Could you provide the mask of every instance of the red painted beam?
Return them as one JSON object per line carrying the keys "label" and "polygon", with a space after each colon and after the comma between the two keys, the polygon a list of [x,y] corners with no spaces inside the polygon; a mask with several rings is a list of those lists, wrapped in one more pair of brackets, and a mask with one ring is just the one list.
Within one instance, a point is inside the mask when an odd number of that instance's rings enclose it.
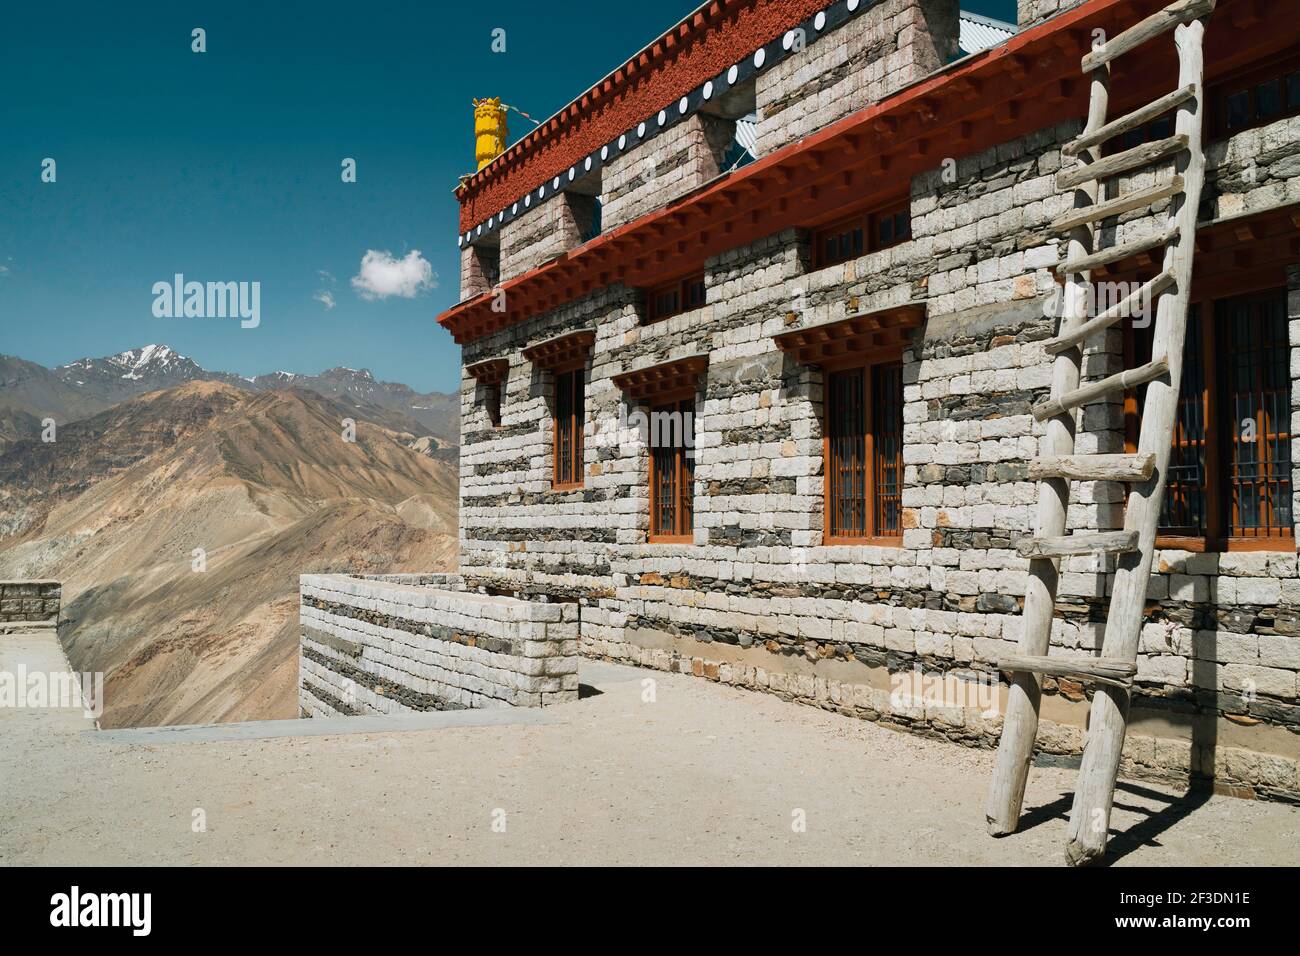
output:
{"label": "red painted beam", "polygon": [[[565,302],[580,295],[581,283],[605,269],[612,258],[623,259],[619,280],[630,285],[650,285],[698,267],[702,260],[792,226],[810,227],[844,212],[847,199],[837,184],[856,181],[872,184],[855,198],[863,204],[891,199],[916,174],[933,167],[946,147],[958,158],[1086,112],[1087,85],[1078,72],[1093,26],[1103,25],[1112,33],[1160,7],[1160,0],[1094,0],[1016,37],[1000,47],[835,123],[677,201],[596,239],[535,271],[505,283],[511,325],[551,307],[528,296],[525,290],[545,270],[570,286]],[[1300,38],[1300,0],[1281,0],[1274,19],[1246,31],[1207,31],[1207,60],[1212,76]],[[1117,63],[1111,88],[1131,98],[1154,98],[1174,81],[1172,49],[1165,69],[1152,65],[1163,56],[1154,50],[1136,65]],[[438,319],[461,343],[479,336],[491,299],[486,295],[451,308]],[[1127,20],[1107,19],[1118,6],[1130,10]],[[1221,10],[1248,0],[1223,0]],[[627,251],[635,247],[636,259],[626,263]]]}

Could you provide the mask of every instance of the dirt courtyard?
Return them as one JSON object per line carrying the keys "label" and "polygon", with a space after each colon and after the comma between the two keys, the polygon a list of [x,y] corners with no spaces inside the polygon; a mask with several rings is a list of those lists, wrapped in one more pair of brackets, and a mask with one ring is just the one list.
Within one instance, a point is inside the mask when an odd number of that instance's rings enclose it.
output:
{"label": "dirt courtyard", "polygon": [[[0,864],[190,864],[771,864],[1061,865],[1074,772],[1034,768],[1021,832],[997,841],[984,833],[983,807],[994,754],[924,739],[762,695],[680,676],[596,663],[583,663],[584,700],[544,711],[465,711],[413,719],[403,730],[393,718],[278,722],[161,730],[94,731],[79,712],[0,708]],[[1111,857],[1119,866],[1300,864],[1300,808],[1230,798],[1181,795],[1170,789],[1122,782],[1112,823]],[[0,636],[0,670],[58,666],[53,637]],[[644,680],[653,680],[653,702],[643,699]]]}

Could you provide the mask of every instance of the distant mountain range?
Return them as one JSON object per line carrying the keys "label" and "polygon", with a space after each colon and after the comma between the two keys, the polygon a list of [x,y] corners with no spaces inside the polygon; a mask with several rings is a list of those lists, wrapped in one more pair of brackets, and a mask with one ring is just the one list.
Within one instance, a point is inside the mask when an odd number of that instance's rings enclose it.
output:
{"label": "distant mountain range", "polygon": [[[0,400],[8,403],[10,423],[53,416],[60,422],[53,443],[23,434],[0,442],[0,578],[55,578],[64,582],[61,639],[75,669],[106,672],[105,727],[296,717],[299,573],[448,571],[456,560],[457,469],[429,451],[430,435],[412,439],[411,428],[392,428],[387,421],[412,422],[406,408],[429,398],[348,369],[282,380],[284,388],[206,370],[160,345],[53,369],[9,358],[0,365]],[[356,417],[355,442],[344,439],[339,420]],[[103,402],[111,407],[83,415]]]}
{"label": "distant mountain range", "polygon": [[152,344],[110,356],[84,359],[51,369],[13,356],[0,355],[0,441],[38,436],[42,420],[52,417],[59,426],[94,415],[139,395],[195,381],[216,382],[251,391],[291,387],[308,389],[354,409],[357,417],[415,437],[433,436],[441,447],[458,444],[460,400],[458,394],[419,393],[405,384],[376,380],[369,370],[336,367],[314,376],[280,371],[249,378],[225,372],[207,370],[164,344]]}

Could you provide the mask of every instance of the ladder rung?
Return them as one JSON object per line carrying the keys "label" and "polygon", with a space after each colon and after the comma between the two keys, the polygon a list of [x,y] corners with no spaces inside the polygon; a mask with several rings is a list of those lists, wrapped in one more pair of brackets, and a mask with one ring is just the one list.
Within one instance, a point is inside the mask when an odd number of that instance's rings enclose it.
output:
{"label": "ladder rung", "polygon": [[1084,164],[1058,173],[1056,181],[1057,190],[1063,191],[1074,188],[1095,180],[1102,180],[1160,162],[1188,148],[1189,138],[1186,134],[1176,134],[1165,139],[1143,144],[1088,164]]}
{"label": "ladder rung", "polygon": [[1166,183],[1137,190],[1097,204],[1072,210],[1052,223],[1051,228],[1053,232],[1062,233],[1086,224],[1103,220],[1136,209],[1151,205],[1161,200],[1183,192],[1184,182],[1182,175],[1175,175]]}
{"label": "ladder rung", "polygon": [[1178,25],[1211,13],[1215,7],[1216,0],[1176,0],[1166,7],[1105,42],[1102,46],[1085,55],[1081,61],[1081,68],[1086,74],[1133,50]]}
{"label": "ladder rung", "polygon": [[1123,260],[1156,247],[1165,245],[1179,239],[1179,228],[1175,226],[1164,231],[1133,240],[1073,259],[1069,259],[1057,266],[1057,272],[1062,275],[1087,271],[1106,265]]}
{"label": "ladder rung", "polygon": [[1100,553],[1127,553],[1137,549],[1138,531],[1110,531],[1051,537],[1036,537],[1022,538],[1017,544],[1017,549],[1021,556],[1031,558],[1052,558]]}
{"label": "ladder rung", "polygon": [[1010,655],[998,659],[996,665],[999,670],[1006,671],[1081,678],[1114,686],[1128,686],[1136,673],[1136,663],[1110,658],[1069,658],[1041,655]]}
{"label": "ladder rung", "polygon": [[1189,84],[1099,128],[1095,132],[1084,134],[1062,146],[1062,155],[1074,157],[1085,150],[1145,124],[1195,97],[1197,90],[1196,84]]}
{"label": "ladder rung", "polygon": [[1069,331],[1045,342],[1044,349],[1049,354],[1058,354],[1078,345],[1094,334],[1107,328],[1120,319],[1135,316],[1134,308],[1146,301],[1154,301],[1156,297],[1175,283],[1175,276],[1172,269],[1167,269],[1154,279],[1144,284],[1122,301],[1111,306],[1104,312]]}
{"label": "ladder rung", "polygon": [[1028,474],[1031,479],[1062,478],[1072,480],[1122,481],[1133,482],[1149,479],[1154,470],[1155,456],[1151,453],[1136,454],[1111,454],[1044,456],[1036,457],[1030,460]]}
{"label": "ladder rung", "polygon": [[1168,360],[1162,357],[1137,368],[1124,371],[1068,392],[1059,399],[1050,399],[1033,407],[1032,413],[1035,420],[1040,421],[1084,405],[1112,391],[1126,389],[1149,382],[1168,373]]}

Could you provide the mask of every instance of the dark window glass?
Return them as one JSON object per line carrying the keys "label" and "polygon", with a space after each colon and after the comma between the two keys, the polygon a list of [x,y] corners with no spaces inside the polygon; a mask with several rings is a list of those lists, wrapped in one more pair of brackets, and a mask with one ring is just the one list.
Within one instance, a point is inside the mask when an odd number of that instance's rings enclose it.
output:
{"label": "dark window glass", "polygon": [[653,407],[651,414],[651,446],[650,533],[653,538],[689,538],[693,530],[693,495],[694,491],[693,458],[694,400],[685,400]]}
{"label": "dark window glass", "polygon": [[1228,129],[1232,130],[1245,126],[1251,119],[1250,91],[1241,91],[1229,95],[1227,99],[1227,111],[1226,120]]}
{"label": "dark window glass", "polygon": [[900,536],[902,532],[902,366],[898,362],[830,373],[827,379],[827,535],[832,539]]}
{"label": "dark window glass", "polygon": [[828,502],[830,533],[833,537],[860,537],[866,535],[866,464],[865,369],[858,368],[834,373],[830,377],[828,392],[829,409],[828,413],[830,465]]}
{"label": "dark window glass", "polygon": [[584,374],[582,368],[571,371],[558,373],[555,377],[555,401],[554,484],[559,485],[573,485],[582,483],[584,470],[583,433],[585,414],[585,399]]}
{"label": "dark window glass", "polygon": [[1280,79],[1273,79],[1256,86],[1257,118],[1262,120],[1277,116],[1282,111],[1282,104],[1281,83]]}
{"label": "dark window glass", "polygon": [[684,285],[685,301],[684,311],[689,310],[703,306],[705,302],[705,282],[702,276],[686,280]]}
{"label": "dark window glass", "polygon": [[895,234],[899,241],[905,240],[911,238],[910,225],[910,211],[900,212],[895,214]]}
{"label": "dark window glass", "polygon": [[[1288,538],[1293,536],[1290,417],[1291,407],[1290,351],[1285,291],[1216,301],[1210,328],[1197,305],[1189,311],[1178,415],[1159,526],[1162,534],[1212,539],[1257,537]],[[1138,364],[1151,359],[1151,327],[1134,331],[1134,355]],[[1140,433],[1145,386],[1135,390],[1135,416],[1130,427],[1130,449]],[[1216,348],[1206,349],[1205,335],[1212,333]]]}
{"label": "dark window glass", "polygon": [[1289,371],[1289,341],[1284,298],[1273,296],[1240,299],[1219,303],[1218,318],[1222,330],[1227,370],[1223,401],[1230,414],[1227,431],[1230,438],[1229,487],[1229,532],[1236,536],[1269,536],[1292,533],[1290,447],[1291,383]]}
{"label": "dark window glass", "polygon": [[901,535],[902,459],[903,401],[902,364],[875,366],[872,370],[873,401],[872,410],[875,527],[876,535]]}
{"label": "dark window glass", "polygon": [[704,305],[706,296],[705,279],[703,274],[699,273],[650,290],[646,294],[646,321],[654,321],[672,316]]}

